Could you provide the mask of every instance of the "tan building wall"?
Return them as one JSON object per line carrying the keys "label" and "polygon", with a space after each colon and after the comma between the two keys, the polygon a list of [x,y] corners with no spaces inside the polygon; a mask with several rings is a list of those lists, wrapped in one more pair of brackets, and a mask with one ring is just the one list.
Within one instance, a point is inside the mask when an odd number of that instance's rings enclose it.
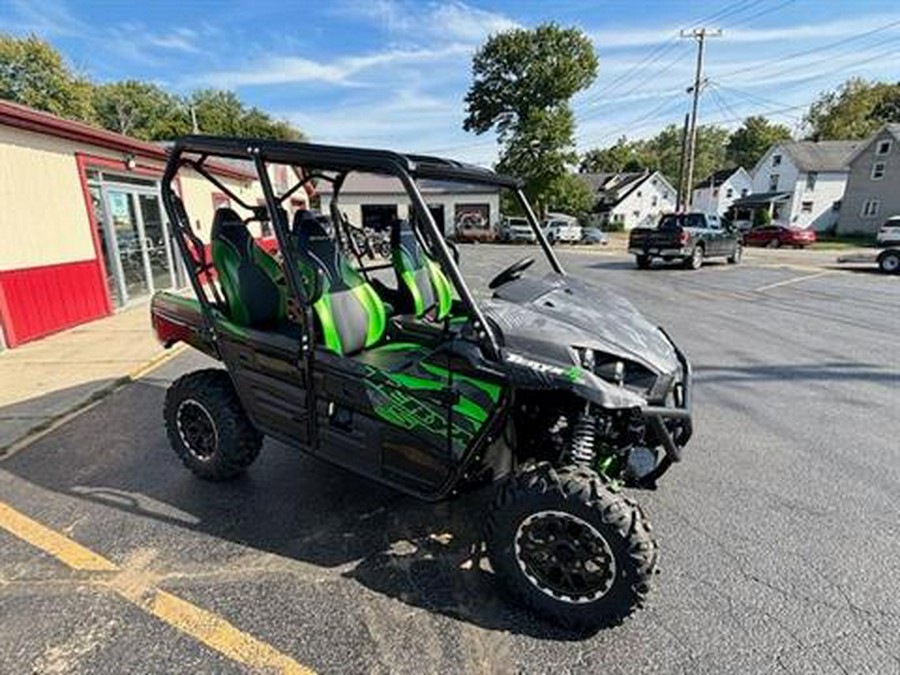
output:
{"label": "tan building wall", "polygon": [[0,234],[0,270],[5,270],[93,259],[95,254],[90,226],[77,168],[73,144],[67,141],[25,131],[0,126]]}
{"label": "tan building wall", "polygon": [[[5,243],[0,248],[0,270],[26,268],[92,259],[96,257],[89,218],[77,166],[76,153],[122,162],[126,157],[122,153],[78,142],[0,125],[0,236]],[[221,191],[200,175],[187,169],[179,173],[182,196],[193,225],[199,224],[198,233],[204,241],[208,241],[213,214],[213,194]],[[263,196],[259,182],[219,176],[219,180],[248,204],[255,205]],[[164,167],[162,162],[137,157],[140,168],[156,170],[161,174]],[[250,226],[254,236],[261,236],[259,224]],[[231,204],[237,211],[242,211],[237,204]]]}

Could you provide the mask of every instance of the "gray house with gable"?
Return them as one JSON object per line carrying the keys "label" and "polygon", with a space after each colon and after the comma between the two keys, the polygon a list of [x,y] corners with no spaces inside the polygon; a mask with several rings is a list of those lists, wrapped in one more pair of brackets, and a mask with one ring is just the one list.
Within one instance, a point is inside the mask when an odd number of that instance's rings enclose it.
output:
{"label": "gray house with gable", "polygon": [[890,216],[900,215],[900,124],[895,123],[886,125],[870,139],[862,143],[848,159],[849,171],[848,181],[838,224],[837,231],[842,234],[857,233],[874,234]]}

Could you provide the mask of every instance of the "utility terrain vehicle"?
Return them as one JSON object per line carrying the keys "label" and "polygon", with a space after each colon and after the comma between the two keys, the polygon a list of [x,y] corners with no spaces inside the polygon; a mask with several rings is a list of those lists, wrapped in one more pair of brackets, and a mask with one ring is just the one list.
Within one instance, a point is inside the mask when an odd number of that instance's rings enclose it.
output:
{"label": "utility terrain vehicle", "polygon": [[[619,490],[623,483],[650,487],[679,457],[692,432],[690,413],[691,371],[687,360],[664,332],[644,319],[627,301],[566,275],[515,178],[448,160],[391,152],[300,143],[190,136],[173,144],[161,193],[196,300],[163,291],[152,298],[152,320],[158,337],[166,346],[182,341],[223,362],[225,369],[191,372],[173,383],[166,395],[165,421],[172,446],[187,467],[203,479],[233,478],[254,461],[266,435],[425,500],[442,500],[487,483],[497,484],[495,501],[484,519],[486,550],[494,572],[513,596],[543,615],[570,627],[591,628],[619,621],[645,600],[657,562],[657,547],[642,510]],[[536,260],[526,257],[498,273],[489,284],[493,297],[477,302],[461,273],[456,248],[444,238],[419,190],[421,180],[511,190],[526,215],[551,271],[541,277],[523,274]],[[408,193],[410,217],[393,222],[391,262],[364,261],[339,204],[342,183],[352,171],[394,176]],[[244,219],[227,207],[215,212],[209,247],[196,236],[172,183],[180,170],[204,176],[248,214]],[[242,161],[255,169],[266,203],[248,204],[211,173],[205,163],[212,158]],[[331,183],[330,215],[299,209],[290,220],[282,205],[298,190],[325,182]],[[257,246],[247,226],[255,220],[269,220],[278,240],[280,261]],[[297,183],[276,195],[268,174],[273,164],[293,167]],[[377,275],[396,279],[396,289]]]}

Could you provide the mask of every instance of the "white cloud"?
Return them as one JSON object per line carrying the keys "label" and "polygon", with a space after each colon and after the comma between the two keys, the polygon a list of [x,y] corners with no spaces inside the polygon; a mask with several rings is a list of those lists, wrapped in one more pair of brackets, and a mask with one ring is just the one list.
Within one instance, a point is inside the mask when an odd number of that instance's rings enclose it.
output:
{"label": "white cloud", "polygon": [[[391,67],[428,63],[466,55],[471,51],[467,45],[451,44],[433,49],[394,49],[362,55],[340,58],[328,63],[313,60],[302,57],[292,57],[272,56],[253,63],[244,68],[227,71],[217,71],[190,78],[191,83],[230,88],[245,86],[316,82],[347,86],[364,86],[360,82],[353,80],[353,76],[368,71]],[[387,79],[382,71],[379,75],[379,80]]]}
{"label": "white cloud", "polygon": [[343,15],[374,22],[389,33],[407,40],[415,41],[421,37],[431,42],[464,42],[476,44],[492,33],[520,26],[518,22],[503,14],[471,6],[459,0],[424,2],[414,2],[410,0],[371,0],[364,2],[350,0],[339,7],[338,12]]}

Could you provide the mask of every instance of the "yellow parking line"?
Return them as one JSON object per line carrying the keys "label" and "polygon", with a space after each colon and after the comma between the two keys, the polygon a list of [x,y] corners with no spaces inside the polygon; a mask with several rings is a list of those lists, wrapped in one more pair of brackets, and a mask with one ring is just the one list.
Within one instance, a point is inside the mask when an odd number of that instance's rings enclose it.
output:
{"label": "yellow parking line", "polygon": [[[256,670],[297,675],[314,675],[314,671],[302,665],[273,647],[242,631],[224,619],[170,593],[151,586],[131,583],[117,583],[115,575],[105,575],[100,580],[101,585],[114,591],[120,596],[154,616],[233,660]],[[127,572],[108,559],[86,548],[69,538],[31,519],[0,501],[0,528],[37,548],[50,554],[73,569],[98,572]]]}
{"label": "yellow parking line", "polygon": [[0,501],[0,526],[15,536],[52,555],[73,569],[95,571],[115,571],[119,568],[107,559],[89,550],[68,538],[28,518]]}

